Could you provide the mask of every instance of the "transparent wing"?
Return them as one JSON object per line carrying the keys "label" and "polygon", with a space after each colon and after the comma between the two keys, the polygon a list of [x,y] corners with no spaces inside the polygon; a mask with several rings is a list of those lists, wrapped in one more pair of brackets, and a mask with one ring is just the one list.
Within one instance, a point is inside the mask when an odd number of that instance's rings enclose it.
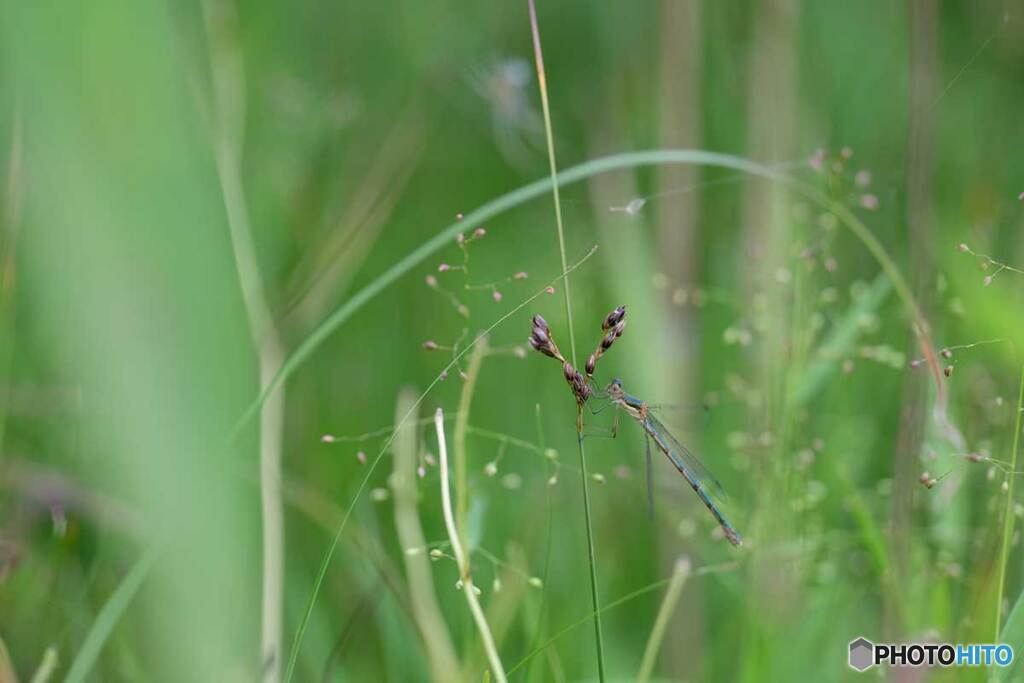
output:
{"label": "transparent wing", "polygon": [[677,423],[685,429],[697,429],[707,425],[712,418],[714,410],[709,404],[680,404],[662,403],[660,404],[647,404],[650,411],[673,423]]}
{"label": "transparent wing", "polygon": [[713,474],[694,453],[676,439],[660,420],[648,413],[647,421],[673,452],[665,454],[684,467],[711,495],[723,502],[728,502],[728,497],[721,484]]}

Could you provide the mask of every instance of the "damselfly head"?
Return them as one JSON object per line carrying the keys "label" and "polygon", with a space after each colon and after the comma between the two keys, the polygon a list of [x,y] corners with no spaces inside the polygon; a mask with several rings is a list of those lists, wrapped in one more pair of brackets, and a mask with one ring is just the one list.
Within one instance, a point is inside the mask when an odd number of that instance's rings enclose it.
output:
{"label": "damselfly head", "polygon": [[624,393],[621,380],[618,378],[614,378],[610,384],[606,387],[606,392],[610,398],[620,398]]}

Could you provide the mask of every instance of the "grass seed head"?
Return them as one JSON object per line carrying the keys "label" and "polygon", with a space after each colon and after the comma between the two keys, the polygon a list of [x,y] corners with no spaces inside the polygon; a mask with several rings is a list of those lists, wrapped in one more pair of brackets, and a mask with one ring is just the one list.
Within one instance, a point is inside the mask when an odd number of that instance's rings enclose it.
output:
{"label": "grass seed head", "polygon": [[568,362],[564,362],[563,369],[564,375],[566,380],[573,392],[579,404],[582,405],[588,400],[591,394],[591,390],[582,374],[577,370]]}
{"label": "grass seed head", "polygon": [[625,306],[619,306],[613,310],[607,315],[602,323],[602,330],[607,331],[614,327],[625,318],[626,311]]}
{"label": "grass seed head", "polygon": [[622,336],[626,323],[625,317],[626,311],[624,306],[619,306],[611,311],[602,322],[601,328],[606,333],[599,343],[598,348],[589,357],[585,366],[585,371],[588,376],[592,376],[595,369],[597,360],[612,346],[616,339]]}
{"label": "grass seed head", "polygon": [[545,355],[556,359],[564,363],[565,360],[550,334],[550,330],[546,320],[538,314],[533,317],[531,334],[528,340],[528,342],[532,348]]}

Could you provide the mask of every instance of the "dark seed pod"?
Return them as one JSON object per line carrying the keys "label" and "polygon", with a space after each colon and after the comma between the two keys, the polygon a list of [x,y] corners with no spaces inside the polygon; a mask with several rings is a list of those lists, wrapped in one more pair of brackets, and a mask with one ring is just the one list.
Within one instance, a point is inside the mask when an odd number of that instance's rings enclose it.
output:
{"label": "dark seed pod", "polygon": [[582,405],[588,400],[591,394],[591,390],[584,377],[569,363],[565,362],[563,366],[563,370],[566,380],[574,394],[578,403]]}
{"label": "dark seed pod", "polygon": [[599,343],[598,347],[588,360],[585,369],[588,376],[592,376],[598,359],[612,346],[616,339],[622,336],[626,324],[625,317],[625,307],[620,306],[607,315],[602,324],[602,328],[606,333]]}
{"label": "dark seed pod", "polygon": [[535,315],[533,319],[533,325],[528,342],[531,347],[543,354],[558,360],[564,362],[564,358],[554,341],[550,335],[550,330],[546,321],[541,315]]}
{"label": "dark seed pod", "polygon": [[626,311],[624,306],[619,306],[608,314],[602,323],[602,330],[608,331],[617,325],[624,319]]}

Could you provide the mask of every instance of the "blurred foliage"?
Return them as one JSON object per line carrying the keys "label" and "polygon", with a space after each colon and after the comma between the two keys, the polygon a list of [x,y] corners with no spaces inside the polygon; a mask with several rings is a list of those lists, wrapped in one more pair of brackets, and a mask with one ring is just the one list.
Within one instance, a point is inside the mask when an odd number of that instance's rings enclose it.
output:
{"label": "blurred foliage", "polygon": [[[452,647],[466,680],[480,680],[487,666],[446,543],[432,426],[420,421],[413,471],[395,473],[388,450],[357,501],[354,493],[387,438],[403,390],[419,394],[475,336],[561,272],[550,197],[502,213],[466,244],[451,243],[361,307],[287,379],[281,447],[285,523],[282,652],[261,662],[261,517],[258,419],[228,439],[262,384],[250,318],[219,142],[240,148],[240,185],[266,305],[285,354],[292,352],[338,307],[461,214],[548,172],[525,3],[247,3],[7,2],[0,5],[0,192],[0,646],[23,681],[57,651],[56,677],[64,677],[90,634],[111,627],[87,680],[255,680],[286,662],[323,556],[347,509],[353,506],[299,650],[296,680],[426,680],[442,668],[426,654]],[[744,548],[728,548],[689,486],[655,453],[656,517],[647,520],[641,431],[624,419],[617,439],[587,438],[600,594],[605,605],[641,590],[603,615],[609,678],[635,677],[672,570],[681,554],[693,563],[654,670],[664,680],[838,680],[847,678],[846,647],[852,638],[993,642],[999,574],[1005,567],[1004,620],[1022,591],[1017,531],[1003,560],[1004,512],[1024,513],[1007,495],[1024,327],[1024,276],[998,265],[1022,266],[1023,118],[1024,17],[1002,2],[541,2],[539,6],[558,160],[562,169],[608,152],[683,146],[734,154],[772,165],[852,207],[897,263],[923,309],[936,355],[934,373],[881,267],[833,214],[774,183],[715,167],[622,170],[562,188],[569,263],[599,248],[570,278],[580,358],[598,342],[601,317],[624,303],[629,326],[598,366],[599,385],[621,376],[628,390],[655,403],[708,404],[693,417],[668,407],[663,416],[722,479]],[[544,314],[564,352],[569,353],[560,283],[492,331],[472,395],[462,396],[468,357],[426,396],[418,415],[466,410],[467,530],[476,582],[506,669],[568,626],[583,621],[510,676],[513,681],[595,680],[596,671],[572,399],[556,365],[525,348],[532,313]],[[159,553],[135,594],[109,622],[104,608],[149,551]],[[412,510],[430,548],[401,547],[396,509]],[[423,635],[421,609],[433,610],[448,633]],[[418,505],[395,505],[402,477],[412,478]],[[595,433],[612,425],[611,409],[586,419]]]}

